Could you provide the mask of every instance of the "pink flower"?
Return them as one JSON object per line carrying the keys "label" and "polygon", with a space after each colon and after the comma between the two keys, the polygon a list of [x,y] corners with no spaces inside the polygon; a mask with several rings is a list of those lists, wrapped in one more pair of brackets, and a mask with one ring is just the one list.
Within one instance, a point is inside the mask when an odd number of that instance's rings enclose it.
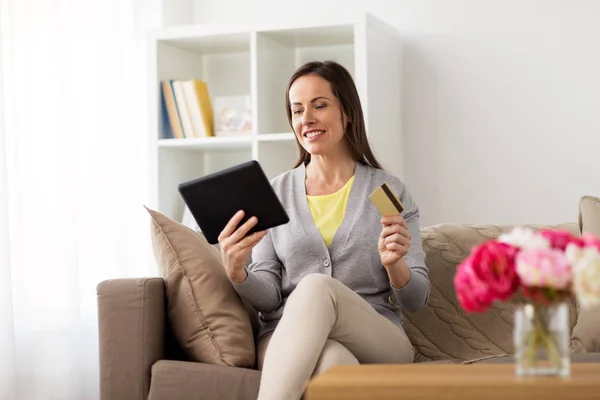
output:
{"label": "pink flower", "polygon": [[548,249],[538,248],[521,251],[516,258],[516,271],[523,284],[530,287],[545,287],[560,290],[567,289],[570,285],[572,280],[571,273],[571,266],[562,250],[554,249]]}
{"label": "pink flower", "polygon": [[600,238],[599,238],[592,234],[588,232],[587,232],[582,235],[582,237],[583,241],[586,247],[595,247],[599,252],[600,250]]}
{"label": "pink flower", "polygon": [[566,249],[567,245],[571,243],[576,245],[579,247],[584,247],[584,242],[582,238],[572,234],[568,231],[564,230],[552,230],[548,229],[546,230],[540,230],[538,234],[545,238],[549,240],[552,248],[557,249],[563,251]]}
{"label": "pink flower", "polygon": [[473,249],[470,255],[458,267],[454,281],[458,299],[462,307],[468,311],[484,311],[496,300],[506,300],[519,288],[519,279],[515,272],[514,262],[517,249],[513,246],[495,241],[488,241]]}
{"label": "pink flower", "polygon": [[470,265],[466,265],[455,275],[454,282],[458,300],[464,310],[471,312],[481,312],[486,310],[491,304],[491,300],[487,294],[489,291],[486,283],[477,278]]}
{"label": "pink flower", "polygon": [[488,284],[493,296],[501,300],[506,300],[515,292],[519,285],[519,281],[515,271],[515,256],[517,252],[516,248],[507,244],[494,241],[488,241],[474,250],[473,255],[473,270],[477,276]]}

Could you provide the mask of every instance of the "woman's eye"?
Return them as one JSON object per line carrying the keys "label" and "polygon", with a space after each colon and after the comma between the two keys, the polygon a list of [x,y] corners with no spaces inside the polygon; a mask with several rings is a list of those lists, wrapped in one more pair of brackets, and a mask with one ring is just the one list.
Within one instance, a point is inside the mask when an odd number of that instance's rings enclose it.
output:
{"label": "woman's eye", "polygon": [[298,109],[296,110],[295,111],[294,109],[293,114],[296,115],[302,112],[302,110]]}
{"label": "woman's eye", "polygon": [[326,107],[326,105],[318,105],[314,108],[317,109],[321,109]]}

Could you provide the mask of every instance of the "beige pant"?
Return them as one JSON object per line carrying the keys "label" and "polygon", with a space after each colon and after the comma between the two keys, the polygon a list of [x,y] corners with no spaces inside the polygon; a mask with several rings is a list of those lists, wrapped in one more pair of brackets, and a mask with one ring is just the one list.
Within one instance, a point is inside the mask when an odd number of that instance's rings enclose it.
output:
{"label": "beige pant", "polygon": [[266,335],[260,339],[258,346],[258,368],[262,370],[258,400],[296,400],[301,398],[310,378],[324,371],[334,365],[368,363],[411,363],[413,359],[413,348],[404,331],[374,310],[372,306],[350,289],[337,280],[323,274],[312,274],[305,277],[297,286],[288,299],[281,320],[272,335]]}

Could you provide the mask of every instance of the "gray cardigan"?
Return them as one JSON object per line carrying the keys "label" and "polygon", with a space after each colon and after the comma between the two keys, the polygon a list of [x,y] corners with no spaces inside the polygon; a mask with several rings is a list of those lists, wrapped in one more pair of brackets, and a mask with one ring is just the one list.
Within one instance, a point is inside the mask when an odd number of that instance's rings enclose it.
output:
{"label": "gray cardigan", "polygon": [[[252,251],[252,262],[247,266],[248,278],[240,283],[232,282],[237,293],[260,313],[262,323],[259,337],[273,330],[281,317],[286,300],[299,282],[306,275],[316,273],[328,275],[340,281],[353,290],[374,307],[382,315],[401,327],[402,323],[401,309],[413,311],[426,305],[430,290],[428,274],[421,242],[419,220],[419,210],[405,186],[399,179],[386,172],[357,162],[354,181],[349,197],[345,216],[328,249],[312,218],[306,198],[305,181],[305,166],[301,165],[274,178],[271,183],[290,218],[290,223],[270,229],[268,233]],[[412,239],[408,254],[404,258],[411,270],[411,278],[405,286],[399,289],[391,287],[387,273],[380,260],[377,243],[381,230],[381,216],[368,197],[373,190],[384,182],[388,183],[403,203],[405,210],[402,215],[407,223]],[[392,294],[396,297],[399,307],[389,301]]]}

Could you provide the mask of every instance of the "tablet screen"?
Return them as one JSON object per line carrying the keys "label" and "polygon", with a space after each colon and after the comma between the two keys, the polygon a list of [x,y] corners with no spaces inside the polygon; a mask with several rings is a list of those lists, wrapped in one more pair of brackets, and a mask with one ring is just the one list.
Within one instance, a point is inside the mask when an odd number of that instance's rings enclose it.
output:
{"label": "tablet screen", "polygon": [[180,184],[178,190],[208,242],[212,244],[218,243],[218,236],[235,213],[240,210],[244,210],[245,214],[240,224],[241,225],[254,215],[258,218],[258,223],[248,234],[278,226],[289,222],[289,218],[286,212],[259,163],[254,160]]}

